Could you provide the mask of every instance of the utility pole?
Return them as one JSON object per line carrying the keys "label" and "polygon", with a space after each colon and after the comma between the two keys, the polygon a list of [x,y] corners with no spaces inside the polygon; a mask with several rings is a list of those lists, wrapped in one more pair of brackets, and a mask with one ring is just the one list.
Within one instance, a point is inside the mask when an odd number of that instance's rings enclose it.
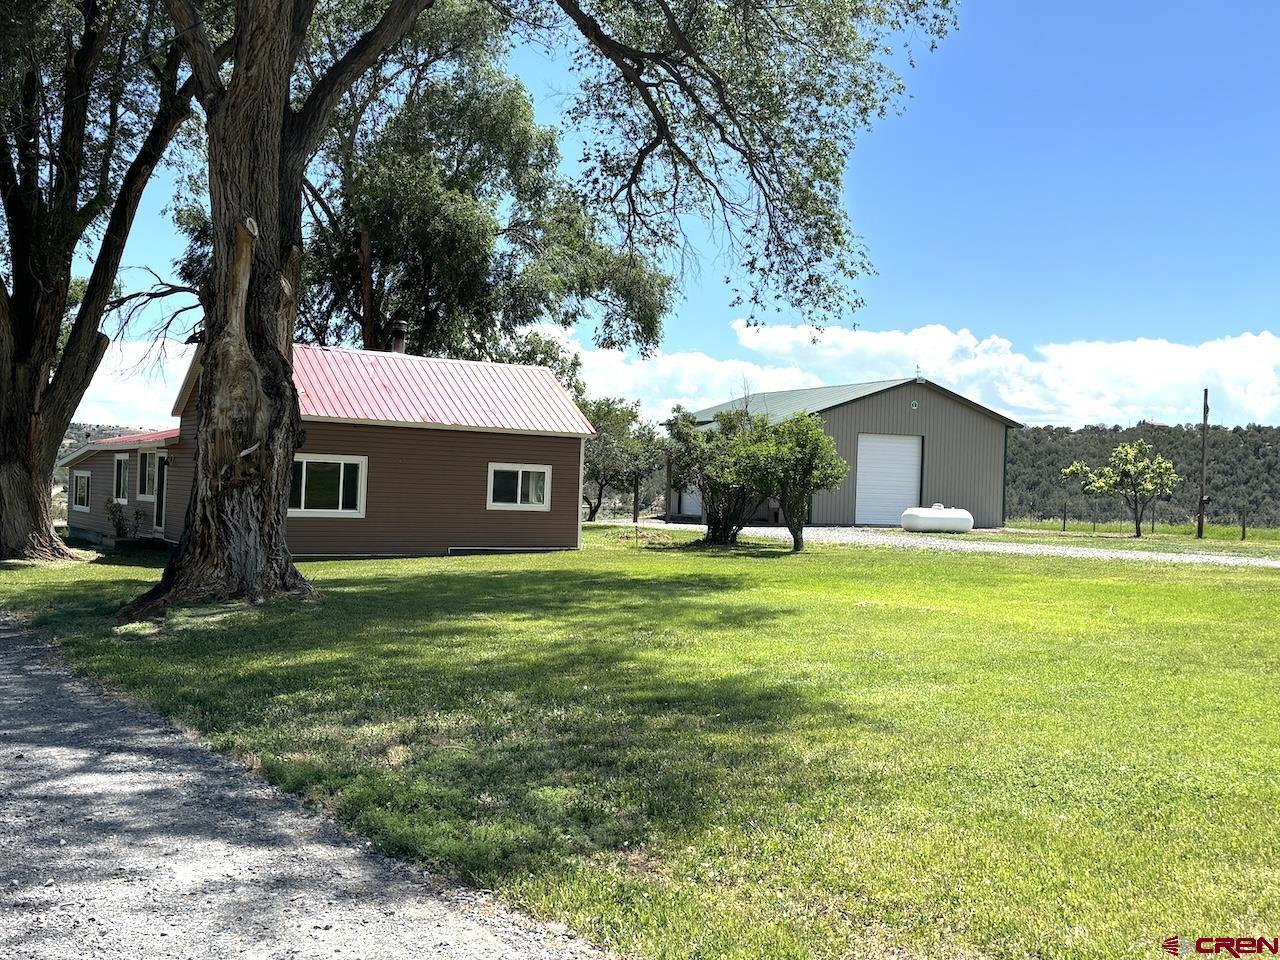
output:
{"label": "utility pole", "polygon": [[1209,414],[1209,392],[1206,386],[1203,395],[1203,412],[1201,436],[1201,463],[1199,497],[1197,517],[1197,539],[1203,539],[1204,535],[1206,495],[1207,451],[1207,437]]}

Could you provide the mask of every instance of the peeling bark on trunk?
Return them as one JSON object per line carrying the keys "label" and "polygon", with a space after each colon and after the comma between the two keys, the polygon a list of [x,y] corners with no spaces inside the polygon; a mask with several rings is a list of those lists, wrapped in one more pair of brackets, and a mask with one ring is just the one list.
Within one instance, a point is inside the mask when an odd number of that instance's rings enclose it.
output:
{"label": "peeling bark on trunk", "polygon": [[286,543],[285,526],[294,452],[303,437],[291,361],[300,265],[302,193],[306,166],[341,95],[412,27],[431,0],[388,0],[378,22],[317,78],[299,107],[292,103],[294,66],[305,45],[315,4],[288,0],[238,5],[232,57],[235,66],[225,85],[198,10],[187,0],[166,0],[184,46],[207,118],[208,174],[213,232],[212,279],[205,321],[203,362],[197,404],[195,473],[184,533],[157,586],[120,611],[122,621],[158,614],[172,604],[239,598],[257,600],[281,594],[309,595],[312,589],[295,567]]}
{"label": "peeling bark on trunk", "polygon": [[312,590],[295,566],[287,546],[285,525],[294,451],[303,438],[297,396],[292,380],[291,357],[299,266],[297,250],[301,196],[300,170],[292,193],[270,172],[284,168],[280,103],[260,93],[237,104],[229,98],[209,119],[209,184],[215,234],[210,312],[206,319],[197,409],[195,473],[184,532],[158,585],[119,612],[122,620],[156,615],[172,604],[239,598],[257,600],[283,594],[306,595]]}

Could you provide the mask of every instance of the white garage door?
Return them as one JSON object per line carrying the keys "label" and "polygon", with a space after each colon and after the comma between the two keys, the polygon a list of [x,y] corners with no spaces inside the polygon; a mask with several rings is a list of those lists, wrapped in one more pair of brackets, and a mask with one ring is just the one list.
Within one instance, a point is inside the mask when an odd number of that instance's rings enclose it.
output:
{"label": "white garage door", "polygon": [[689,487],[679,493],[678,513],[683,516],[692,516],[701,518],[703,512],[699,493],[695,488]]}
{"label": "white garage door", "polygon": [[903,510],[920,505],[921,467],[921,436],[860,434],[856,467],[855,524],[899,525]]}

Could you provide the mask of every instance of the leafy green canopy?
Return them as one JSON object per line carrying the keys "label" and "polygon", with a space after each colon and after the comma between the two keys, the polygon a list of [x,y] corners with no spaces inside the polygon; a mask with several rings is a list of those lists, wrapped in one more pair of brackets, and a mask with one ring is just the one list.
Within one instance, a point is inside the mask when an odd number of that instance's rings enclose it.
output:
{"label": "leafy green canopy", "polygon": [[803,529],[807,522],[810,499],[814,493],[840,485],[849,469],[817,415],[797,414],[771,425],[766,417],[739,408],[718,414],[711,425],[699,426],[690,413],[681,410],[668,424],[673,484],[679,488],[695,487],[701,497],[710,543],[732,543],[765,501],[776,501],[793,536],[794,550],[803,550]]}
{"label": "leafy green canopy", "polygon": [[1153,447],[1145,440],[1138,440],[1131,443],[1121,443],[1114,448],[1104,466],[1096,469],[1079,460],[1062,470],[1063,482],[1078,482],[1083,492],[1090,495],[1117,496],[1123,500],[1134,518],[1136,535],[1141,537],[1141,524],[1146,506],[1157,497],[1170,495],[1179,479],[1171,462],[1155,452]]}
{"label": "leafy green canopy", "polygon": [[668,424],[672,484],[678,489],[693,487],[700,494],[707,529],[706,541],[717,544],[734,544],[741,531],[769,495],[762,489],[762,464],[768,459],[769,429],[768,418],[741,409],[726,411],[716,415],[712,425],[700,427],[690,412],[678,408]]}
{"label": "leafy green canopy", "polygon": [[641,254],[609,244],[602,226],[561,178],[555,131],[537,124],[528,91],[499,65],[505,50],[506,27],[488,7],[458,0],[436,6],[383,70],[366,79],[347,96],[313,167],[309,188],[311,295],[303,305],[303,333],[319,341],[359,339],[373,349],[387,346],[393,320],[406,325],[410,352],[485,357],[518,332],[539,321],[570,325],[591,314],[602,346],[655,345],[671,298],[671,283]]}
{"label": "leafy green canopy", "polygon": [[797,551],[803,548],[802,531],[807,522],[811,497],[818,492],[839,486],[848,473],[849,465],[839,454],[834,441],[826,432],[821,417],[811,414],[795,414],[768,428],[764,443],[760,447],[759,483],[761,490],[778,503],[786,523],[793,536],[794,547]]}
{"label": "leafy green canopy", "polygon": [[[584,133],[586,174],[581,188],[590,205],[609,210],[628,241],[643,249],[670,250],[680,244],[682,218],[694,216],[715,224],[744,274],[728,280],[755,311],[773,295],[815,323],[837,317],[858,301],[849,281],[869,266],[841,203],[843,174],[858,131],[889,110],[905,89],[891,62],[895,39],[912,35],[933,46],[955,23],[951,0],[802,0],[782,5],[771,0],[658,0],[644,5],[622,0],[557,0],[555,7],[579,29],[574,61],[582,86],[567,119]],[[546,5],[533,2],[534,19],[545,15]]]}
{"label": "leafy green canopy", "polygon": [[595,434],[586,440],[583,452],[583,481],[582,498],[588,509],[588,520],[594,520],[598,513],[607,488],[621,486],[627,463],[627,448],[629,440],[639,421],[638,405],[620,398],[600,397],[580,401],[580,408],[595,430]]}

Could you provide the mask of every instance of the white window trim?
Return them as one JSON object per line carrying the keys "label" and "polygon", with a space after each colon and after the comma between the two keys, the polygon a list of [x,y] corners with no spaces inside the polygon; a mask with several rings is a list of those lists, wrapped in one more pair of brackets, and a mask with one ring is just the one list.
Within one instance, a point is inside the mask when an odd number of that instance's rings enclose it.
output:
{"label": "white window trim", "polygon": [[[162,460],[168,460],[169,453],[163,449],[156,449],[156,465],[157,493],[160,493],[160,464]],[[163,516],[157,516],[153,508],[153,531],[163,531],[167,517]],[[167,488],[164,493],[166,494],[163,506],[166,514],[168,510]],[[167,477],[166,479],[166,489],[167,487]]]}
{"label": "white window trim", "polygon": [[[310,518],[360,519],[365,518],[368,472],[368,456],[327,453],[295,453],[294,462],[319,461],[359,464],[360,469],[360,482],[358,491],[357,510],[353,511],[322,509],[288,508],[287,517]],[[339,484],[339,496],[341,499],[342,482],[340,475]],[[304,478],[304,503],[305,501],[305,476]]]}
{"label": "white window trim", "polygon": [[[127,453],[114,455],[113,469],[112,488],[113,500],[117,503],[123,505],[127,505],[129,501],[127,495],[128,488],[127,475],[130,457],[131,455]],[[121,498],[114,495],[119,486],[118,480],[119,472],[119,464],[122,460],[125,464],[126,473],[124,487],[127,496]]]}
{"label": "white window trim", "polygon": [[[487,510],[498,510],[549,512],[551,508],[552,486],[552,467],[547,464],[531,464],[497,463],[490,462],[488,466],[487,488],[486,492]],[[537,471],[544,472],[546,476],[546,495],[544,504],[497,503],[492,499],[494,475],[496,470],[513,471]],[[518,479],[517,486],[517,497],[520,484]]]}
{"label": "white window trim", "polygon": [[[88,470],[77,470],[72,472],[71,509],[78,512],[91,512],[92,483],[92,473]],[[76,503],[76,480],[80,477],[85,477],[87,482],[86,487],[87,501],[86,505],[81,506]]]}
{"label": "white window trim", "polygon": [[[139,466],[136,490],[137,500],[141,502],[154,502],[154,493],[148,494],[142,492],[142,485],[144,480],[145,474],[142,464],[142,459],[144,455],[148,455],[157,456],[158,452],[157,448],[147,448],[138,450],[138,466]],[[158,471],[158,456],[157,458],[157,473]]]}

